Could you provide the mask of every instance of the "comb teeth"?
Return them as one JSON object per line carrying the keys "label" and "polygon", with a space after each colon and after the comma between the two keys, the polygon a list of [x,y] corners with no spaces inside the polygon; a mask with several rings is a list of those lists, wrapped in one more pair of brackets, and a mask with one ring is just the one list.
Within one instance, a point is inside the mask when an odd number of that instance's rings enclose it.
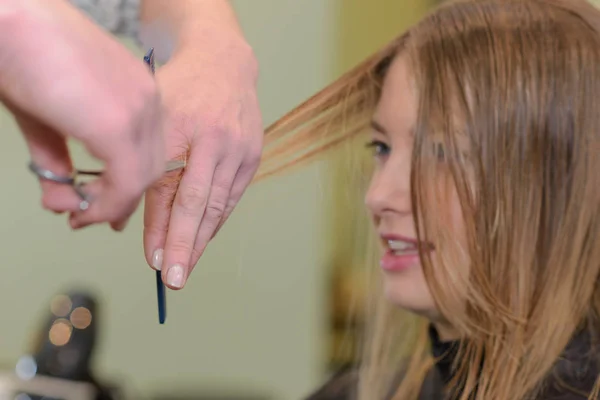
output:
{"label": "comb teeth", "polygon": [[150,68],[153,75],[155,72],[155,65],[154,52],[154,48],[150,48],[144,57],[144,61]]}

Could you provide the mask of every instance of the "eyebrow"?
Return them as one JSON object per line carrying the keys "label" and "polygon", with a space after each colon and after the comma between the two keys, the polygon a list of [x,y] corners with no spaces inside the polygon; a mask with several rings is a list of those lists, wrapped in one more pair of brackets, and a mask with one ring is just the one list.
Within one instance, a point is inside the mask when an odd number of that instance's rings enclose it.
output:
{"label": "eyebrow", "polygon": [[378,122],[374,120],[372,120],[370,124],[372,129],[373,129],[378,132],[384,134],[388,134],[387,130]]}
{"label": "eyebrow", "polygon": [[[378,132],[385,135],[389,135],[388,131],[382,124],[375,120],[371,120],[370,124],[371,128],[377,132]],[[415,131],[414,127],[411,127],[408,133],[409,137],[413,138],[415,135]]]}

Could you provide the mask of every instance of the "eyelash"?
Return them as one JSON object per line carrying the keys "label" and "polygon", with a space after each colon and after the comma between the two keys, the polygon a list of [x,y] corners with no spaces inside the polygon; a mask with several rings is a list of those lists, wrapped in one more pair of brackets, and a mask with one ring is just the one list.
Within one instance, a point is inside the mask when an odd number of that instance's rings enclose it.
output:
{"label": "eyelash", "polygon": [[[366,148],[373,149],[375,157],[385,156],[383,155],[388,155],[391,149],[388,145],[381,141],[377,140],[374,140],[367,143]],[[445,151],[442,143],[435,143],[434,146],[433,152],[438,159],[443,160],[445,159]]]}
{"label": "eyelash", "polygon": [[[366,144],[367,149],[372,149],[375,158],[380,158],[388,156],[391,150],[390,146],[383,142],[378,140],[372,140]],[[443,143],[438,142],[433,144],[432,154],[441,162],[447,161],[446,151]],[[460,157],[466,158],[466,154],[461,154]]]}
{"label": "eyelash", "polygon": [[388,145],[381,141],[377,140],[374,140],[367,143],[366,147],[373,150],[374,154],[374,156],[378,158],[379,157],[385,156],[389,154],[390,148]]}

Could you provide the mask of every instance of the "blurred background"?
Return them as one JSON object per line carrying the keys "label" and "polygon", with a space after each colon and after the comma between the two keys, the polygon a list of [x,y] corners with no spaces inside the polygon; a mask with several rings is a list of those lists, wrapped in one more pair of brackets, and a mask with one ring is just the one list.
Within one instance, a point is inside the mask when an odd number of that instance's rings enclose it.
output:
{"label": "blurred background", "polygon": [[[91,360],[96,377],[121,388],[126,399],[218,399],[295,400],[304,398],[351,355],[351,350],[341,348],[348,295],[356,284],[356,254],[363,240],[359,227],[367,221],[355,212],[362,208],[362,197],[348,194],[345,156],[336,156],[292,173],[265,181],[250,188],[230,219],[199,262],[185,290],[167,293],[168,316],[166,325],[158,325],[154,275],[144,262],[142,246],[142,210],[138,211],[125,232],[117,235],[104,226],[72,233],[65,218],[41,211],[38,185],[27,169],[28,153],[11,117],[0,109],[0,130],[4,133],[0,163],[0,181],[5,183],[0,212],[3,264],[0,282],[0,366],[5,370],[28,374],[28,355],[37,350],[45,357],[72,357],[72,353],[48,355],[48,343],[67,349],[95,339],[95,357]],[[232,2],[261,66],[259,94],[265,122],[267,126],[414,23],[433,6],[434,0],[236,0]],[[93,329],[96,335],[69,341],[70,329],[78,326]],[[79,168],[95,166],[74,143],[74,157]],[[54,322],[71,309],[66,335]],[[129,48],[141,57],[143,51],[128,43]]]}

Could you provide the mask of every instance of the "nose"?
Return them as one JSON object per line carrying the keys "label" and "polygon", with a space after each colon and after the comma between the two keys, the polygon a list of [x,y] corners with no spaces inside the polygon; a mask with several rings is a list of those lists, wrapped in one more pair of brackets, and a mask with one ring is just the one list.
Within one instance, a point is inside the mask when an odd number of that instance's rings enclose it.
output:
{"label": "nose", "polygon": [[370,212],[375,217],[381,218],[386,214],[392,214],[411,215],[410,175],[411,167],[411,159],[410,154],[399,154],[395,155],[392,153],[385,162],[375,168],[366,196],[365,201],[366,205]]}

